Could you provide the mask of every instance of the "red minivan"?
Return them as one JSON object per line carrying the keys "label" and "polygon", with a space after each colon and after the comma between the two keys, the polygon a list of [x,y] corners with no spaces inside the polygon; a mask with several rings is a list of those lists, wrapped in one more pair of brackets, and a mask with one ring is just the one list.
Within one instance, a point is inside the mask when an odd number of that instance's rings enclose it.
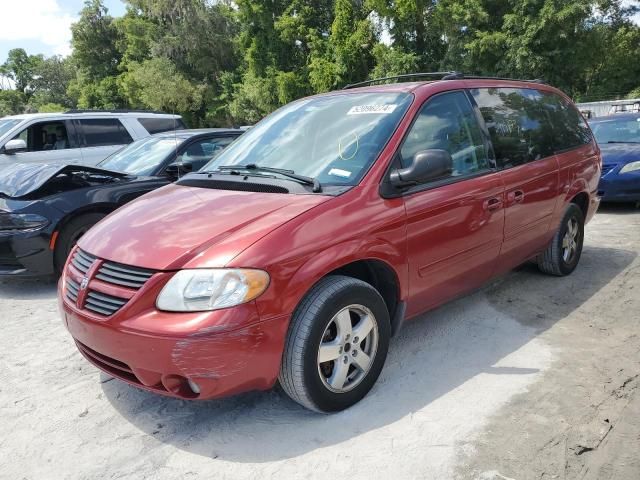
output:
{"label": "red minivan", "polygon": [[295,101],[265,118],[199,171],[126,205],[90,230],[70,254],[59,288],[59,303],[64,321],[82,354],[98,368],[139,388],[183,399],[209,399],[257,389],[268,390],[278,381],[293,400],[311,409],[324,412],[343,410],[362,399],[376,382],[385,361],[390,339],[405,321],[475,288],[529,260],[535,260],[543,272],[559,276],[572,273],[581,257],[584,226],[598,209],[597,188],[601,170],[600,153],[588,126],[569,98],[559,91],[542,83],[452,75],[383,86],[374,82]]}

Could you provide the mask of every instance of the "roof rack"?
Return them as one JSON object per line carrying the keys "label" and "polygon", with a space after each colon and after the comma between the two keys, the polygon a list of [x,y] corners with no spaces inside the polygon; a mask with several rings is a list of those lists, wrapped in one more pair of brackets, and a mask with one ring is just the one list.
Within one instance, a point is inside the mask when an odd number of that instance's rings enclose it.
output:
{"label": "roof rack", "polygon": [[463,73],[455,71],[448,71],[444,72],[425,72],[405,74],[378,78],[347,85],[342,89],[348,89],[371,85],[391,80],[395,81],[402,80],[418,79],[423,78],[436,80],[451,80],[474,79],[500,80],[509,81],[519,81],[535,83],[545,83],[544,80],[539,79],[529,80],[524,80],[511,78],[473,75],[467,75]]}
{"label": "roof rack", "polygon": [[138,113],[155,114],[172,115],[166,112],[149,110],[123,109],[71,109],[64,112],[65,114],[98,113]]}

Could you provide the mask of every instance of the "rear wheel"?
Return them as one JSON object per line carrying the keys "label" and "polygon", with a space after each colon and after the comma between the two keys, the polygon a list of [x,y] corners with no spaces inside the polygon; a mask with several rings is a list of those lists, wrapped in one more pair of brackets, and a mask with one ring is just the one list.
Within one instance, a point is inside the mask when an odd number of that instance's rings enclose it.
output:
{"label": "rear wheel", "polygon": [[573,272],[578,265],[581,255],[584,237],[584,217],[581,209],[575,204],[570,204],[551,243],[544,252],[537,257],[537,263],[540,270],[545,273],[558,276],[563,276],[568,275]]}
{"label": "rear wheel", "polygon": [[57,275],[61,274],[68,255],[79,239],[94,225],[107,215],[100,213],[89,213],[74,218],[65,225],[60,231],[57,239],[54,252],[54,267]]}
{"label": "rear wheel", "polygon": [[329,276],[322,280],[310,291],[294,313],[286,342],[279,379],[281,386],[292,399],[310,409],[321,412],[341,411],[360,401],[374,385],[382,369],[387,353],[390,335],[389,315],[384,300],[374,288],[365,282],[346,276]]}

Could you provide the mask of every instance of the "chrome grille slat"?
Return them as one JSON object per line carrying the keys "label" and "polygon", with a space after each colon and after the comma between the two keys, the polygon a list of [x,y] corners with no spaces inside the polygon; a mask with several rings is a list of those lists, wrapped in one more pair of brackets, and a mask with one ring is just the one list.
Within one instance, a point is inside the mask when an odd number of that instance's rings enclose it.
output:
{"label": "chrome grille slat", "polygon": [[88,310],[96,312],[106,316],[110,316],[118,310],[117,308],[115,309],[107,309],[102,307],[98,305],[94,305],[94,304],[87,301],[85,308]]}
{"label": "chrome grille slat", "polygon": [[[97,272],[93,278],[114,286],[126,287],[131,290],[139,290],[156,272],[145,268],[130,266],[106,260],[102,260]],[[122,298],[91,289],[84,300],[84,308],[88,310],[103,316],[110,316],[116,313],[128,303],[128,298]],[[83,276],[87,274],[98,258],[78,248],[71,259],[72,264]],[[68,278],[67,283],[67,298],[75,304],[80,293],[80,284]]]}
{"label": "chrome grille slat", "polygon": [[78,269],[82,274],[86,274],[97,257],[88,254],[79,249],[74,253],[71,262],[77,270]]}
{"label": "chrome grille slat", "polygon": [[95,278],[105,281],[105,282],[122,286],[129,287],[137,289],[141,288],[144,282],[133,282],[116,278],[109,275],[101,274],[103,273],[98,273]]}
{"label": "chrome grille slat", "polygon": [[79,290],[79,285],[71,279],[67,278],[66,283],[66,295],[71,301],[75,303],[77,300],[77,298]]}
{"label": "chrome grille slat", "polygon": [[135,267],[130,267],[111,262],[105,261],[102,268],[107,268],[121,272],[130,274],[134,274],[144,276],[150,278],[155,272],[151,270],[144,269]]}
{"label": "chrome grille slat", "polygon": [[88,298],[93,299],[97,301],[112,304],[118,307],[124,306],[127,302],[126,300],[100,293],[95,291],[91,291],[88,295]]}
{"label": "chrome grille slat", "polygon": [[151,276],[151,275],[146,276],[133,274],[129,273],[120,272],[113,270],[107,266],[104,266],[100,268],[99,272],[113,277],[120,278],[127,280],[135,281],[140,282],[144,282],[148,280]]}
{"label": "chrome grille slat", "polygon": [[151,270],[135,267],[131,267],[113,262],[105,261],[100,268],[96,277],[97,278],[106,282],[122,286],[138,289],[142,287],[154,274],[155,272]]}

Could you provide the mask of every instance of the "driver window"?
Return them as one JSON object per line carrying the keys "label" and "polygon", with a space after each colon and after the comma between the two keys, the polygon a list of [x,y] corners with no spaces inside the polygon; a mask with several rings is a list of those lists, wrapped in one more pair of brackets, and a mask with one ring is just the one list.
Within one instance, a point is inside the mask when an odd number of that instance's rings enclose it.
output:
{"label": "driver window", "polygon": [[447,151],[451,156],[454,163],[450,177],[455,177],[471,175],[491,168],[491,164],[481,130],[472,106],[463,92],[454,92],[439,95],[428,101],[419,113],[406,138],[400,151],[401,162],[404,168],[412,164],[414,156],[419,152],[431,149],[439,149]]}
{"label": "driver window", "polygon": [[27,152],[37,152],[53,150],[62,150],[71,148],[65,123],[61,121],[55,122],[42,122],[31,125],[13,138],[24,140],[27,145]]}
{"label": "driver window", "polygon": [[177,163],[190,163],[194,172],[200,169],[220,152],[236,138],[230,136],[228,137],[222,137],[203,139],[190,144],[183,153],[178,156]]}

